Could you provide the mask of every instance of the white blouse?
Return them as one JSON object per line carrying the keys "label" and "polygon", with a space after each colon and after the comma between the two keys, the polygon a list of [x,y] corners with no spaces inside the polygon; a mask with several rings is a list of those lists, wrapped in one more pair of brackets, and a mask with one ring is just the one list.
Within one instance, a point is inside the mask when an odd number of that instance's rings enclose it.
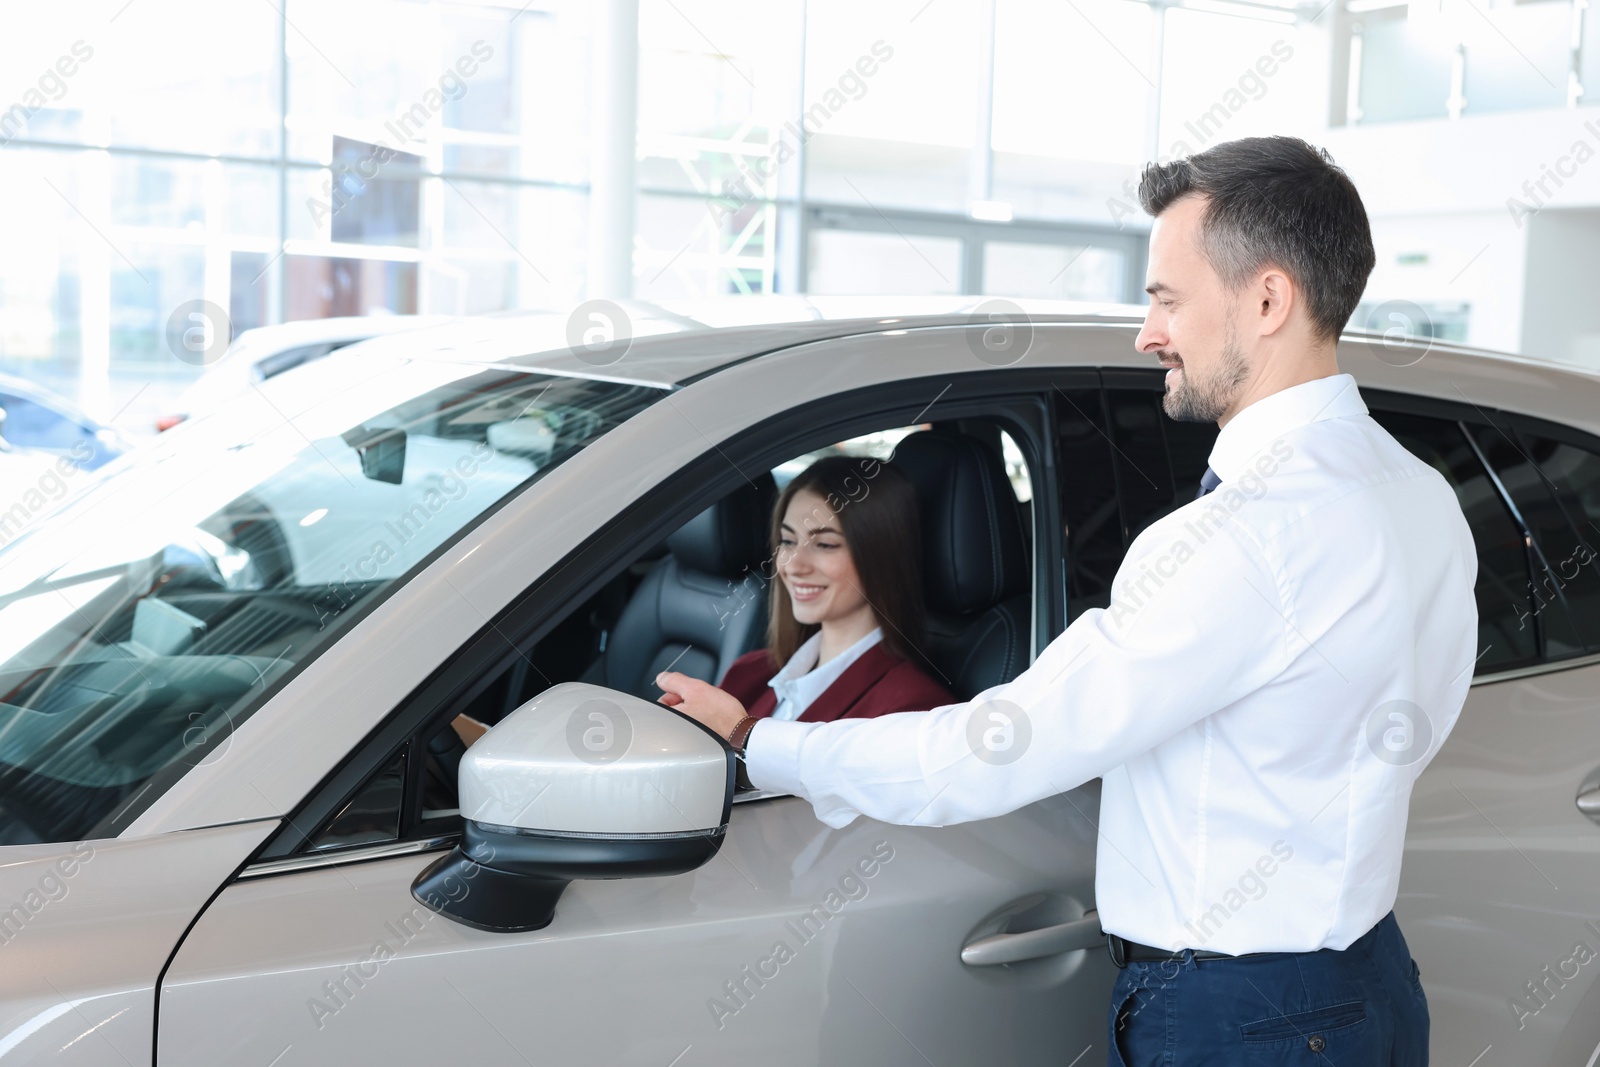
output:
{"label": "white blouse", "polygon": [[775,691],[778,702],[771,718],[783,720],[795,720],[863,653],[881,640],[882,632],[879,626],[822,665],[817,665],[821,640],[820,630],[803,643],[785,665],[768,683]]}

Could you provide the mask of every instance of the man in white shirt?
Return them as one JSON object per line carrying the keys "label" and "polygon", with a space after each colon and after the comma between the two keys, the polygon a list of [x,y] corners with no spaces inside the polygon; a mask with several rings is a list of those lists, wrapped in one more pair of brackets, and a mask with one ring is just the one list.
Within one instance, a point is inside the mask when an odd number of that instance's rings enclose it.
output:
{"label": "man in white shirt", "polygon": [[1354,186],[1324,153],[1294,138],[1247,138],[1144,171],[1139,196],[1151,216],[1147,319],[1135,344],[1169,368],[1164,406],[1170,418],[1220,425],[1200,496],[1139,533],[1113,581],[1111,605],[1085,611],[1020,675],[961,704],[849,723],[750,722],[727,694],[677,673],[660,676],[665,698],[742,747],[752,784],[809,798],[821,819],[836,828],[863,814],[886,822],[939,825],[991,817],[1102,777],[1096,904],[1121,972],[1108,1014],[1109,1064],[1303,1063],[1426,1065],[1429,1016],[1418,973],[1393,917],[1411,785],[1453,726],[1470,685],[1476,650],[1476,548],[1452,487],[1371,419],[1351,376],[1338,371],[1334,347],[1375,262],[1366,214]]}

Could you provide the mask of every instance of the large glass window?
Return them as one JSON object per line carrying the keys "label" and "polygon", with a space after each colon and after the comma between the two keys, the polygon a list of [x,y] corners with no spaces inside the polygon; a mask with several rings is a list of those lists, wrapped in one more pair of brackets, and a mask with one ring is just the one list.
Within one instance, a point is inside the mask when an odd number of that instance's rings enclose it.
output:
{"label": "large glass window", "polygon": [[1535,108],[1560,108],[1566,103],[1572,52],[1573,3],[1569,0],[1539,0],[1535,2],[1489,5],[1487,10],[1461,16],[1465,52],[1463,114]]}
{"label": "large glass window", "polygon": [[990,294],[1103,302],[1116,302],[1123,299],[1127,267],[1125,255],[1117,249],[1095,246],[988,241],[984,245],[984,291]]}
{"label": "large glass window", "polygon": [[981,5],[973,2],[924,4],[921,11],[888,4],[863,4],[849,0],[807,0],[805,28],[805,100],[808,198],[861,207],[896,207],[965,212],[968,199],[968,158],[975,139],[982,70],[978,48]]}
{"label": "large glass window", "polygon": [[220,757],[235,727],[284,673],[318,655],[369,601],[474,524],[484,512],[662,395],[653,388],[436,363],[398,365],[384,370],[377,388],[370,368],[324,360],[301,369],[296,384],[279,377],[271,400],[254,393],[176,432],[51,516],[33,522],[21,504],[0,520],[0,844],[86,839],[130,804],[148,800],[186,768]]}
{"label": "large glass window", "polygon": [[1360,52],[1351,75],[1358,79],[1359,122],[1373,122],[1446,117],[1450,114],[1454,45],[1437,35],[1429,34],[1409,21],[1405,6],[1362,15],[1355,46]]}
{"label": "large glass window", "polygon": [[810,243],[810,291],[822,294],[868,294],[877,293],[954,294],[962,292],[962,267],[963,241],[955,238],[917,234],[820,229],[812,231]]}

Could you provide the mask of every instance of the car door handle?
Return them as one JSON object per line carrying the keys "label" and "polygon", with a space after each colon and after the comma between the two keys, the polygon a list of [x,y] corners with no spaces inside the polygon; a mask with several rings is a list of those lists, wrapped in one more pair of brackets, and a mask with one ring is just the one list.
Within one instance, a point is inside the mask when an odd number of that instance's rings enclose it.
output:
{"label": "car door handle", "polygon": [[1093,948],[1103,943],[1104,937],[1096,911],[1091,910],[1081,919],[1024,932],[994,934],[969,942],[961,951],[962,963],[974,966],[988,966],[1011,963]]}
{"label": "car door handle", "polygon": [[1592,818],[1600,819],[1600,786],[1596,786],[1578,794],[1575,802],[1579,811]]}

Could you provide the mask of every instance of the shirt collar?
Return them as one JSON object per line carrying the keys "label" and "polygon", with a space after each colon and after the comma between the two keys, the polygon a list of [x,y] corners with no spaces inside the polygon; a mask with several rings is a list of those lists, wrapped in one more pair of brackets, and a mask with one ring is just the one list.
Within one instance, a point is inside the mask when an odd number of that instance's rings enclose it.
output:
{"label": "shirt collar", "polygon": [[1243,475],[1272,443],[1293,429],[1327,419],[1368,413],[1353,376],[1347,373],[1337,373],[1287,388],[1256,401],[1239,412],[1222,427],[1210,453],[1209,466],[1223,483]]}
{"label": "shirt collar", "polygon": [[784,666],[768,683],[780,696],[806,690],[812,698],[824,690],[870,647],[882,638],[882,627],[877,627],[819,667],[817,663],[820,652],[821,635],[819,631],[806,640]]}

